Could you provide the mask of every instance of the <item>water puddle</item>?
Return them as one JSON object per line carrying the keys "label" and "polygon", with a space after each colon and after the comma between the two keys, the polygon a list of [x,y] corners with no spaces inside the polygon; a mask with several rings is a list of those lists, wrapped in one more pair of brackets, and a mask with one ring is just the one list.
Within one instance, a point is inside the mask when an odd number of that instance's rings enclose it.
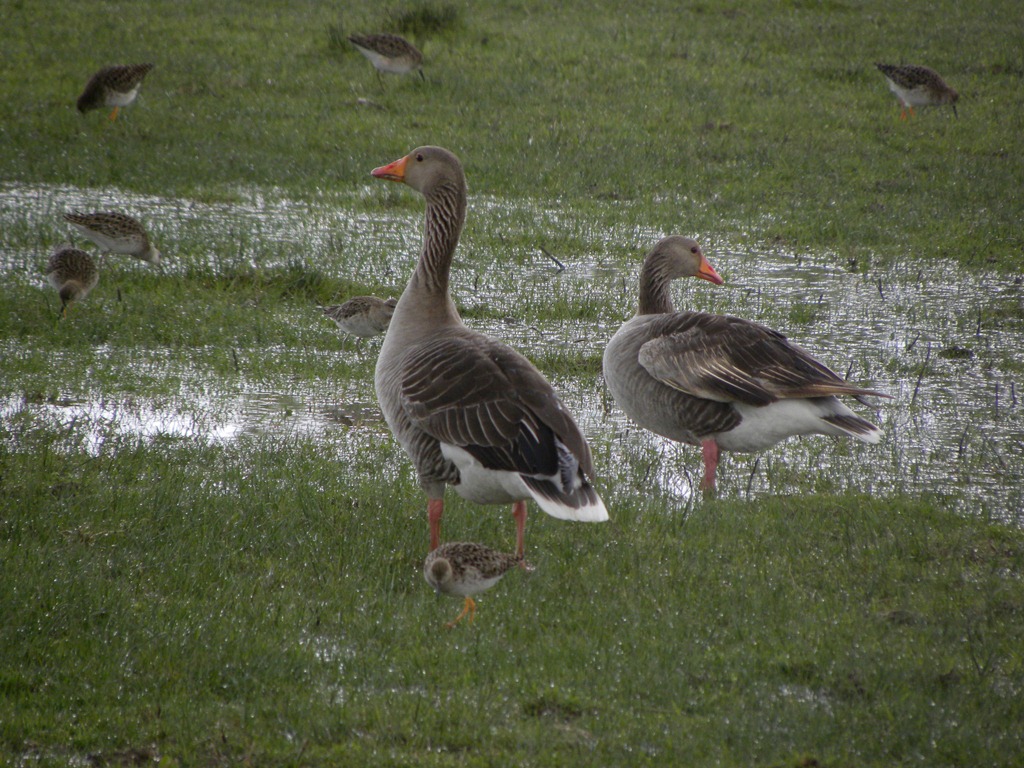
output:
{"label": "water puddle", "polygon": [[[900,261],[883,270],[848,264],[834,254],[795,254],[707,240],[704,250],[727,282],[722,287],[691,280],[676,286],[676,306],[738,315],[777,328],[841,374],[894,396],[876,407],[853,406],[887,432],[881,446],[867,446],[819,437],[792,441],[756,456],[728,455],[720,474],[723,495],[745,497],[802,491],[935,494],[965,513],[1024,524],[1024,486],[1017,478],[1024,457],[1024,288],[1020,277],[970,271],[948,261]],[[631,477],[628,486],[654,483],[684,506],[693,502],[700,454],[635,428],[609,400],[598,374],[603,345],[635,307],[637,274],[644,250],[666,233],[629,226],[601,226],[565,207],[478,197],[471,200],[469,222],[453,275],[453,292],[470,325],[509,342],[539,363],[579,361],[579,375],[551,377],[595,446],[604,481],[643,469],[644,477]],[[43,287],[40,271],[47,245],[67,237],[62,211],[119,208],[144,218],[167,258],[167,271],[217,270],[240,263],[263,267],[301,261],[328,274],[351,271],[401,291],[419,246],[421,209],[385,207],[375,187],[313,202],[294,202],[273,193],[239,192],[237,203],[207,203],[127,195],[119,191],[0,185],[0,275]],[[228,442],[246,434],[296,434],[332,442],[342,433],[365,431],[377,440],[384,429],[371,387],[375,340],[351,352],[364,360],[365,376],[347,382],[239,379],[229,383],[168,355],[147,361],[159,371],[182,379],[181,391],[170,397],[145,399],[126,392],[70,392],[36,399],[13,393],[0,399],[0,425],[23,418],[87,429],[95,451],[110,432]],[[326,319],[321,355],[341,354],[341,342]],[[552,303],[581,309],[572,321],[550,320]],[[499,252],[479,242],[497,230],[510,244]],[[20,354],[18,339],[0,340],[2,355]],[[563,253],[535,243],[561,242]]]}

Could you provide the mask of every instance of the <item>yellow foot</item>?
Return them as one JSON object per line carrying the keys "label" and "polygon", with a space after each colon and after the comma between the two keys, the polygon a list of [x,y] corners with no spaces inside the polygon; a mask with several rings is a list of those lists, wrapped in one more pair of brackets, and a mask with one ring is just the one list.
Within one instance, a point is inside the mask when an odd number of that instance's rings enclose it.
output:
{"label": "yellow foot", "polygon": [[472,624],[474,620],[476,608],[475,603],[472,598],[467,596],[462,610],[458,616],[452,621],[445,624],[449,628],[454,628],[468,612],[469,615],[468,623]]}

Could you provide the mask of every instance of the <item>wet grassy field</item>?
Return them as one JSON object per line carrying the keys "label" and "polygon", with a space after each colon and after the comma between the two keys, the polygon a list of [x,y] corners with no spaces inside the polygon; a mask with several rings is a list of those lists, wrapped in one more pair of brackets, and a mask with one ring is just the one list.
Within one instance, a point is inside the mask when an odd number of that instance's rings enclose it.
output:
{"label": "wet grassy field", "polygon": [[[742,765],[746,766],[1017,765],[1024,757],[1024,537],[1020,530],[1024,422],[1018,402],[1023,339],[1021,16],[1015,4],[893,3],[602,4],[402,5],[387,10],[300,3],[9,5],[0,38],[8,66],[0,91],[0,757],[13,765]],[[459,604],[434,597],[418,572],[428,544],[424,496],[377,412],[371,379],[378,342],[344,341],[316,307],[358,293],[398,295],[418,250],[422,200],[407,190],[370,180],[369,170],[425,142],[449,146],[466,162],[471,214],[454,270],[454,294],[468,321],[526,351],[559,388],[591,440],[610,523],[584,527],[532,514],[526,540],[535,573],[513,573],[480,599],[476,624],[445,630]],[[727,286],[680,286],[678,304],[737,314],[778,327],[853,380],[892,392],[894,400],[864,411],[887,431],[874,448],[818,438],[723,462],[720,498],[694,495],[699,453],[635,430],[608,399],[599,373],[602,346],[632,309],[641,254],[669,232],[698,236]],[[167,260],[163,269],[108,255],[96,291],[58,321],[59,300],[41,276],[48,251],[70,236],[61,212],[118,207],[144,219]],[[934,108],[905,124],[873,61],[929,63],[960,90],[959,117]],[[156,67],[118,121],[73,110],[89,73],[107,63],[155,61]],[[378,78],[344,35],[400,25],[424,49],[426,78]],[[450,499],[445,536],[512,548],[511,515]]]}

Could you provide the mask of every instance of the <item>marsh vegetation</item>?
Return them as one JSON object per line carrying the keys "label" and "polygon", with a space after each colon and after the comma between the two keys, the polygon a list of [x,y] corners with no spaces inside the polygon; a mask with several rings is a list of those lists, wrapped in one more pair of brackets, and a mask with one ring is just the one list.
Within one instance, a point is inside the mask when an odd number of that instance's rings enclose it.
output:
{"label": "marsh vegetation", "polygon": [[[499,765],[1017,765],[1024,755],[1023,606],[1024,326],[1020,23],[1016,4],[658,3],[623,11],[618,4],[412,4],[383,11],[304,3],[210,3],[153,3],[141,14],[120,3],[44,9],[12,3],[0,39],[14,76],[0,83],[0,520],[0,755],[13,764]],[[418,252],[422,207],[415,195],[370,181],[369,170],[425,142],[448,146],[464,159],[470,186],[470,219],[455,263],[453,293],[467,321],[526,352],[557,387],[590,438],[611,523],[576,527],[533,513],[529,543],[535,574],[512,573],[480,600],[476,623],[452,630],[420,571],[427,544],[424,499],[377,409],[371,380],[378,341],[347,343],[317,307],[355,294],[398,295]],[[634,428],[609,399],[599,376],[602,346],[634,306],[641,255],[664,233],[696,236],[727,285],[678,285],[676,305],[740,315],[780,329],[838,371],[895,396],[871,412],[887,436],[873,448],[820,438],[789,442],[757,456],[727,456],[716,500],[695,495],[699,453]],[[65,317],[41,270],[53,245],[71,238],[64,211],[113,209],[139,217],[165,257],[161,269],[118,255],[100,256],[100,284]],[[959,114],[927,109],[905,124],[873,61],[928,62],[961,91]],[[155,60],[139,98],[114,122],[73,109],[85,77],[101,64]],[[381,87],[366,60],[337,41],[379,27],[406,34],[424,51],[426,80],[392,77]],[[452,498],[445,534],[510,550],[512,526],[506,510],[482,510]]]}

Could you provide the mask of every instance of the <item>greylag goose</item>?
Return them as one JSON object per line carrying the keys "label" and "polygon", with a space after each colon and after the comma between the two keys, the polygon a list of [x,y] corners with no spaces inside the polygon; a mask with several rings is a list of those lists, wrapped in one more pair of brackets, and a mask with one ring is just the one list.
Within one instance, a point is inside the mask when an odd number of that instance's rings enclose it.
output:
{"label": "greylag goose", "polygon": [[591,483],[593,468],[589,444],[549,383],[531,362],[505,344],[465,327],[449,294],[449,271],[466,215],[467,187],[462,165],[454,154],[439,147],[421,147],[391,164],[374,169],[373,177],[406,183],[426,198],[423,244],[418,264],[397,304],[375,367],[375,388],[386,421],[415,466],[428,499],[431,551],[439,546],[444,489],[451,484],[460,496],[480,504],[512,503],[517,533],[517,555],[523,556],[527,499],[533,498],[543,511],[557,518],[591,522],[605,521],[609,515]]}
{"label": "greylag goose", "polygon": [[901,105],[901,120],[905,120],[914,115],[914,106],[934,106],[950,104],[956,117],[956,105],[959,95],[957,91],[948,85],[936,71],[926,66],[914,65],[894,65],[875,63],[885,77],[889,86]]}
{"label": "greylag goose", "polygon": [[78,229],[85,236],[106,252],[130,255],[141,260],[157,265],[161,264],[161,253],[151,242],[142,224],[132,217],[122,213],[114,212],[74,213],[64,213],[64,218]]}
{"label": "greylag goose", "polygon": [[59,292],[62,304],[62,314],[66,316],[68,305],[73,301],[83,299],[97,284],[99,275],[95,262],[87,252],[74,248],[69,244],[57,245],[50,257],[46,269],[47,281]]}
{"label": "greylag goose", "polygon": [[343,332],[362,338],[372,337],[384,333],[387,329],[398,301],[393,298],[383,300],[374,296],[356,296],[339,305],[326,306],[322,308],[325,316],[334,321]]}
{"label": "greylag goose", "polygon": [[468,613],[470,624],[474,620],[476,608],[475,602],[471,597],[492,587],[510,570],[522,563],[522,558],[511,554],[500,552],[478,543],[460,542],[450,542],[440,546],[429,553],[425,560],[423,569],[425,579],[438,593],[465,598],[462,611],[455,619],[446,625],[451,629]]}
{"label": "greylag goose", "polygon": [[109,106],[114,107],[108,119],[115,120],[120,107],[129,105],[136,97],[142,81],[155,65],[147,62],[146,64],[109,66],[101,69],[91,77],[77,101],[77,109],[83,113],[93,109]]}
{"label": "greylag goose", "polygon": [[888,396],[850,384],[779,333],[759,324],[731,316],[694,312],[675,312],[669,291],[672,279],[693,276],[718,284],[723,282],[693,239],[673,235],[660,241],[646,256],[641,270],[638,313],[620,327],[605,349],[602,363],[606,383],[616,403],[638,424],[662,436],[701,447],[704,461],[703,491],[714,490],[719,450],[749,452],[763,450],[791,436],[813,434],[854,437],[875,444],[882,438],[880,428],[854,414],[836,396]]}
{"label": "greylag goose", "polygon": [[398,35],[384,33],[364,35],[352,34],[347,39],[369,60],[376,70],[379,81],[382,73],[405,74],[415,71],[419,72],[421,79],[426,80],[422,70],[423,55],[413,44]]}

